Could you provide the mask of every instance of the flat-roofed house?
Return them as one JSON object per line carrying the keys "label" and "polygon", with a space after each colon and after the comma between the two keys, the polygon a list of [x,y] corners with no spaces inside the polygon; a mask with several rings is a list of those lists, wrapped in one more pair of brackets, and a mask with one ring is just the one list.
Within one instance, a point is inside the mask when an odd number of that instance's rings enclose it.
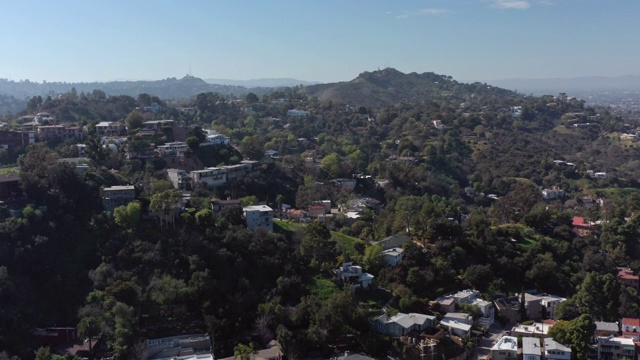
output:
{"label": "flat-roofed house", "polygon": [[135,199],[136,195],[135,191],[135,187],[132,185],[128,185],[124,186],[115,186],[104,188],[102,190],[102,195],[103,205],[106,211],[113,211],[117,207],[121,206],[126,205]]}

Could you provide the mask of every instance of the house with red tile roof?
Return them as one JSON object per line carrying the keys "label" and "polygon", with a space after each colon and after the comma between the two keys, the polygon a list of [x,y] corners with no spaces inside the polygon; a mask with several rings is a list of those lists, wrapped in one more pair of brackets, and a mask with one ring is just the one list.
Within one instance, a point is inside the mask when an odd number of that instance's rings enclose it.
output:
{"label": "house with red tile roof", "polygon": [[573,216],[572,227],[574,232],[577,236],[582,237],[590,235],[595,227],[595,223],[586,221],[583,217]]}
{"label": "house with red tile roof", "polygon": [[629,268],[619,267],[617,277],[618,281],[624,285],[636,289],[636,291],[640,291],[640,277],[635,274],[633,270]]}
{"label": "house with red tile roof", "polygon": [[627,332],[636,332],[636,333],[640,332],[640,318],[623,318],[621,321],[621,330]]}

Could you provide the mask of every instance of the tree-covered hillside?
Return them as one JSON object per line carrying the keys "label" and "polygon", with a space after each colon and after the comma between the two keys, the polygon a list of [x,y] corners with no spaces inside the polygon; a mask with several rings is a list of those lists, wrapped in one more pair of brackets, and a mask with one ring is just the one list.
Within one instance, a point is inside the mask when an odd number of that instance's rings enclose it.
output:
{"label": "tree-covered hillside", "polygon": [[[217,356],[232,356],[235,350],[261,348],[276,338],[289,358],[327,356],[346,350],[363,351],[377,357],[410,355],[413,346],[374,331],[368,322],[383,312],[414,312],[443,317],[436,298],[452,291],[475,288],[487,301],[533,289],[567,298],[553,316],[588,328],[593,320],[615,321],[621,317],[638,317],[639,292],[616,281],[617,266],[640,271],[640,166],[634,113],[627,119],[562,95],[533,97],[481,84],[463,84],[441,74],[403,74],[389,69],[362,74],[352,82],[280,89],[268,94],[250,93],[240,99],[209,91],[174,102],[162,102],[156,93],[112,97],[101,91],[68,92],[55,99],[30,98],[29,112],[49,111],[66,124],[85,124],[89,170],[78,175],[73,165],[58,160],[75,156],[77,139],[43,142],[15,152],[23,153],[11,171],[18,173],[25,198],[7,200],[0,213],[0,350],[27,359],[42,345],[32,334],[35,328],[78,326],[84,338],[103,339],[103,352],[119,359],[139,358],[144,340],[182,334],[209,333]],[[190,171],[207,166],[235,165],[246,159],[261,161],[250,173],[211,188],[194,181],[179,192],[168,179],[167,167]],[[249,230],[240,208],[215,211],[210,199],[237,199],[243,206],[265,204],[276,210],[286,203],[295,209],[277,213],[273,231]],[[373,290],[355,289],[335,280],[331,272],[344,262],[353,262],[374,276]],[[126,145],[114,152],[103,146],[94,126],[99,120],[126,123]],[[99,195],[105,186],[134,185],[137,200],[105,213]],[[384,264],[380,240],[395,235],[406,236],[403,260],[393,267]],[[176,140],[181,135],[189,148],[181,155],[135,155]],[[200,146],[208,136],[202,130],[213,130],[229,138],[230,144]],[[144,120],[175,119],[175,126],[145,132]],[[322,200],[330,200],[333,213],[311,221],[312,212]],[[163,111],[141,113],[152,101],[161,104]],[[460,309],[479,317],[478,309],[460,305]],[[443,352],[465,350],[452,342]],[[12,118],[8,127],[19,130],[18,118]],[[587,222],[576,229],[574,217]],[[587,351],[578,340],[570,346]]]}

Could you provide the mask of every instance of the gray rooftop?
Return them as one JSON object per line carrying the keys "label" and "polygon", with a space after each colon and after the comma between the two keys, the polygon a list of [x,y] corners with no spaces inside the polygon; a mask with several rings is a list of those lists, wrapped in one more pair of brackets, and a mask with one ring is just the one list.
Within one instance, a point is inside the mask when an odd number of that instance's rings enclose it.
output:
{"label": "gray rooftop", "polygon": [[540,341],[538,338],[528,337],[523,337],[522,340],[523,355],[536,355],[540,356],[541,354],[541,348]]}

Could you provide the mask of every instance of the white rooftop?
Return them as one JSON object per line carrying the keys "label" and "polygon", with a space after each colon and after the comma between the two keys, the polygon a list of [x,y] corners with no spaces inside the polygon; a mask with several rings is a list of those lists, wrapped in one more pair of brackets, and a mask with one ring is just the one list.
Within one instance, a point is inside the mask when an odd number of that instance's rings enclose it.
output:
{"label": "white rooftop", "polygon": [[545,351],[553,350],[557,350],[565,352],[571,352],[571,349],[568,347],[550,338],[545,338],[544,341],[544,345]]}
{"label": "white rooftop", "polygon": [[506,350],[517,351],[517,338],[515,337],[507,336],[503,336],[492,348],[491,350]]}
{"label": "white rooftop", "polygon": [[512,328],[512,332],[522,333],[535,334],[547,334],[549,329],[553,325],[537,322],[531,325],[526,325],[520,324]]}
{"label": "white rooftop", "polygon": [[435,316],[421,314],[415,313],[411,313],[407,314],[399,312],[392,317],[384,317],[387,315],[384,315],[380,318],[383,322],[388,323],[396,323],[405,328],[409,328],[416,324],[422,325],[428,320],[435,320]]}
{"label": "white rooftop", "polygon": [[255,205],[253,206],[249,206],[243,207],[243,210],[246,211],[254,211],[269,212],[274,210],[268,206],[264,205]]}
{"label": "white rooftop", "polygon": [[110,191],[127,190],[133,190],[136,188],[132,185],[125,185],[123,186],[113,186],[104,188],[105,191]]}
{"label": "white rooftop", "polygon": [[397,248],[393,248],[386,250],[383,251],[382,254],[387,255],[391,255],[396,256],[401,254],[405,251],[401,248],[395,247]]}
{"label": "white rooftop", "polygon": [[522,340],[523,355],[536,355],[540,356],[541,354],[541,350],[540,339],[536,338],[528,337],[523,337]]}
{"label": "white rooftop", "polygon": [[462,330],[466,332],[469,331],[472,327],[472,325],[467,324],[454,320],[445,318],[440,322],[441,324],[452,328],[456,328]]}

